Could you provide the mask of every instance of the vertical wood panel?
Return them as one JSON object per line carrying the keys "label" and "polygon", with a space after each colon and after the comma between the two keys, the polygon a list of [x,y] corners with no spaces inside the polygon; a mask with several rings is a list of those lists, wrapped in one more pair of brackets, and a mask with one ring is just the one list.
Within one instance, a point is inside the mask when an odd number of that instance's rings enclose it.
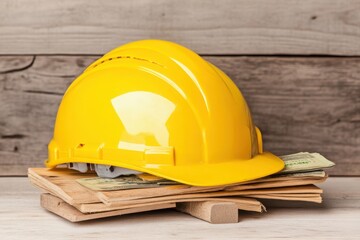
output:
{"label": "vertical wood panel", "polygon": [[249,104],[253,114],[255,123],[259,126],[263,133],[265,148],[279,155],[303,151],[310,151],[319,152],[337,163],[336,167],[329,172],[339,175],[360,175],[360,165],[360,58],[298,58],[294,57],[284,58],[271,57],[267,58],[259,57],[225,57],[223,58],[208,58],[227,72],[242,91]]}
{"label": "vertical wood panel", "polygon": [[[274,57],[207,57],[205,58],[227,72],[244,94],[252,111],[255,123],[262,129],[266,149],[279,155],[303,151],[311,151],[320,152],[338,164],[331,172],[336,175],[360,175],[360,94],[360,58],[316,58]],[[47,155],[47,144],[51,138],[56,112],[63,93],[76,76],[89,64],[97,58],[96,56],[63,56],[37,56],[34,61],[33,56],[18,56],[0,57],[0,175],[17,175],[25,174],[27,167],[41,166]]]}
{"label": "vertical wood panel", "polygon": [[1,0],[0,5],[0,54],[102,54],[119,45],[131,41],[140,39],[155,38],[176,41],[203,54],[315,54],[360,55],[360,0],[224,0],[220,1],[212,0],[136,0],[132,1],[120,0],[64,0],[60,1],[38,0]]}

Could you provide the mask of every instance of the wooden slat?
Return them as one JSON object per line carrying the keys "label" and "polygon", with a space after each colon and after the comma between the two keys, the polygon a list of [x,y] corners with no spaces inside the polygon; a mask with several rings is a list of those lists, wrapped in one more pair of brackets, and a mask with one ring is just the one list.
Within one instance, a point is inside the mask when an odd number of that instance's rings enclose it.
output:
{"label": "wooden slat", "polygon": [[359,20],[360,0],[235,0],[218,1],[214,0],[185,0],[181,1],[171,0],[138,0],[134,1],[66,0],[59,1],[35,0],[30,3],[26,0],[1,0],[0,5],[1,12],[0,21],[0,54],[36,54],[40,53],[69,54],[101,54],[125,42],[141,39],[156,38],[176,41],[204,54],[317,54],[360,55],[360,41]]}
{"label": "wooden slat", "polygon": [[[329,173],[336,175],[360,175],[360,163],[357,158],[360,154],[360,58],[334,58],[330,57],[316,58],[270,57],[205,57],[210,61],[225,71],[241,89],[251,108],[255,122],[262,130],[266,149],[279,155],[304,151],[319,152],[338,164]],[[52,136],[53,126],[58,105],[65,90],[75,77],[91,62],[98,57],[92,56],[39,56],[35,57],[29,56],[10,56],[0,58],[0,175],[25,175],[28,167],[42,166],[42,162],[47,156],[47,144]]]}
{"label": "wooden slat", "polygon": [[40,201],[41,206],[49,211],[66,219],[72,222],[78,222],[114,216],[118,216],[135,213],[171,208],[175,208],[180,211],[214,224],[227,223],[238,223],[238,204],[231,202],[218,202],[212,201],[190,202],[161,204],[143,207],[133,208],[95,213],[85,214],[81,212],[61,199],[50,194],[45,193],[41,194]]}
{"label": "wooden slat", "polygon": [[[323,207],[328,209],[341,208],[360,208],[360,191],[359,187],[360,181],[360,177],[331,177],[325,182],[318,185],[323,191],[323,203],[318,204],[303,202],[277,201],[270,201],[260,200],[266,202],[265,207],[283,207],[281,208],[294,207],[298,208],[305,207],[321,208]],[[0,205],[4,204],[0,209],[0,214],[2,210],[7,211],[6,204],[12,204],[14,198],[19,201],[17,204],[25,204],[29,201],[32,206],[38,207],[39,197],[40,191],[31,184],[28,178],[24,177],[0,177]]]}
{"label": "wooden slat", "polygon": [[177,203],[175,208],[179,211],[186,213],[195,217],[214,224],[227,223],[237,223],[239,219],[238,218],[238,208],[236,204],[231,202],[213,202],[207,201],[209,202],[191,202]]}
{"label": "wooden slat", "polygon": [[[119,210],[103,212],[90,214],[85,214],[77,210],[77,209],[63,201],[63,200],[50,194],[45,193],[40,195],[40,202],[41,206],[49,211],[54,213],[72,222],[77,222],[90,220],[109,217],[114,216],[119,216],[129,214],[142,212],[146,212],[156,210],[172,208],[175,208],[176,204],[172,203],[165,204],[161,204],[143,207],[135,208],[131,208]],[[214,217],[218,217],[220,214],[216,212]]]}

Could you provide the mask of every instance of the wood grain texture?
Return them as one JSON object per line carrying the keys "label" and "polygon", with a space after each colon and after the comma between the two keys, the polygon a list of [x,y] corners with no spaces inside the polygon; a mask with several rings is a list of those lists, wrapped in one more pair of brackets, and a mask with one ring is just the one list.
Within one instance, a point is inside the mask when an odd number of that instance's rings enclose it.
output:
{"label": "wood grain texture", "polygon": [[120,210],[110,211],[97,213],[87,214],[82,213],[72,206],[68,204],[61,199],[52,195],[47,193],[43,193],[40,197],[40,203],[43,208],[68,220],[71,222],[76,222],[85,221],[102,218],[117,216],[142,212],[146,212],[156,210],[172,208],[175,208],[176,204],[175,203],[171,204],[160,204],[151,206],[136,208],[132,208]]}
{"label": "wood grain texture", "polygon": [[[206,57],[206,59],[223,69],[241,89],[251,108],[255,122],[262,131],[266,150],[271,151],[279,155],[302,151],[319,152],[338,164],[329,172],[334,175],[360,175],[360,58],[334,58],[330,57],[316,58],[281,57]],[[96,56],[4,56],[0,58],[0,175],[25,175],[28,167],[42,166],[42,162],[47,156],[47,145],[52,136],[53,126],[57,109],[63,93],[76,76],[89,64],[97,58]]]}
{"label": "wood grain texture", "polygon": [[[162,210],[144,213],[133,214],[76,224],[71,224],[65,220],[55,216],[44,210],[39,205],[39,191],[29,184],[28,179],[24,178],[0,178],[0,230],[4,239],[50,239],[54,240],[61,239],[112,239],[116,236],[121,238],[134,239],[239,239],[239,236],[244,239],[344,239],[356,240],[360,238],[360,201],[359,188],[360,178],[331,178],[321,186],[325,193],[324,204],[316,204],[317,208],[300,208],[305,203],[298,203],[297,208],[286,208],[289,202],[279,202],[280,208],[269,208],[267,213],[263,214],[241,211],[239,212],[240,222],[236,224],[212,225],[189,216],[172,210]],[[331,200],[325,197],[332,191]]]}
{"label": "wood grain texture", "polygon": [[271,57],[267,58],[259,57],[224,57],[222,58],[208,58],[227,73],[241,90],[249,105],[256,125],[262,130],[265,150],[271,151],[278,155],[288,154],[302,151],[319,152],[338,165],[329,171],[333,175],[360,175],[360,63],[360,58],[281,58]]}
{"label": "wood grain texture", "polygon": [[247,0],[226,0],[222,1],[210,0],[185,0],[181,1],[171,0],[138,0],[134,1],[66,0],[59,1],[39,0],[30,1],[24,0],[1,0],[0,5],[0,54],[102,54],[111,49],[126,42],[140,39],[155,38],[176,41],[189,47],[203,54],[317,54],[360,55],[360,0]]}
{"label": "wood grain texture", "polygon": [[178,211],[183,212],[195,217],[214,224],[233,223],[238,223],[238,208],[236,204],[231,202],[190,202],[186,203],[177,203],[176,208]]}

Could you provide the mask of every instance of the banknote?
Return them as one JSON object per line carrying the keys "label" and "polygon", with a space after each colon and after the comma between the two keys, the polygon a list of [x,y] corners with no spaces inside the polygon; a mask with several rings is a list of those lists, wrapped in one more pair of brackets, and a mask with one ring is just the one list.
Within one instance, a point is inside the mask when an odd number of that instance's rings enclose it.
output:
{"label": "banknote", "polygon": [[306,172],[324,169],[326,168],[333,167],[335,164],[318,153],[301,152],[299,153],[281,156],[280,157],[284,162],[285,163],[285,167],[279,174],[289,173],[293,173]]}
{"label": "banknote", "polygon": [[276,176],[287,177],[325,177],[326,175],[325,171],[321,170],[314,170],[316,171],[304,172],[290,172],[281,174],[277,174]]}
{"label": "banknote", "polygon": [[125,189],[148,188],[152,188],[161,187],[165,185],[175,185],[179,184],[179,183],[162,178],[148,174],[143,173],[138,175],[133,175],[121,176],[116,178],[110,179],[97,177],[89,178],[83,178],[75,180],[80,184],[90,189],[97,191],[125,190]]}

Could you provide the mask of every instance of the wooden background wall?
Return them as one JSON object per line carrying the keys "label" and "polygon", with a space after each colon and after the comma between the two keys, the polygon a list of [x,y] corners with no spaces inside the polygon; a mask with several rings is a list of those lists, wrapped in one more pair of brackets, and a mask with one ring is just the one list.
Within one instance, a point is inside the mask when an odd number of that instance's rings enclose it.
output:
{"label": "wooden background wall", "polygon": [[0,0],[0,175],[24,175],[28,166],[41,166],[47,154],[47,144],[51,137],[57,108],[64,92],[71,82],[89,64],[107,51],[129,41],[148,38],[172,40],[191,48],[222,69],[233,79],[245,96],[251,108],[256,123],[263,131],[265,148],[277,154],[285,154],[303,151],[317,151],[338,164],[331,171],[332,175],[360,175],[360,0],[218,0],[137,0],[133,1],[65,0]]}

